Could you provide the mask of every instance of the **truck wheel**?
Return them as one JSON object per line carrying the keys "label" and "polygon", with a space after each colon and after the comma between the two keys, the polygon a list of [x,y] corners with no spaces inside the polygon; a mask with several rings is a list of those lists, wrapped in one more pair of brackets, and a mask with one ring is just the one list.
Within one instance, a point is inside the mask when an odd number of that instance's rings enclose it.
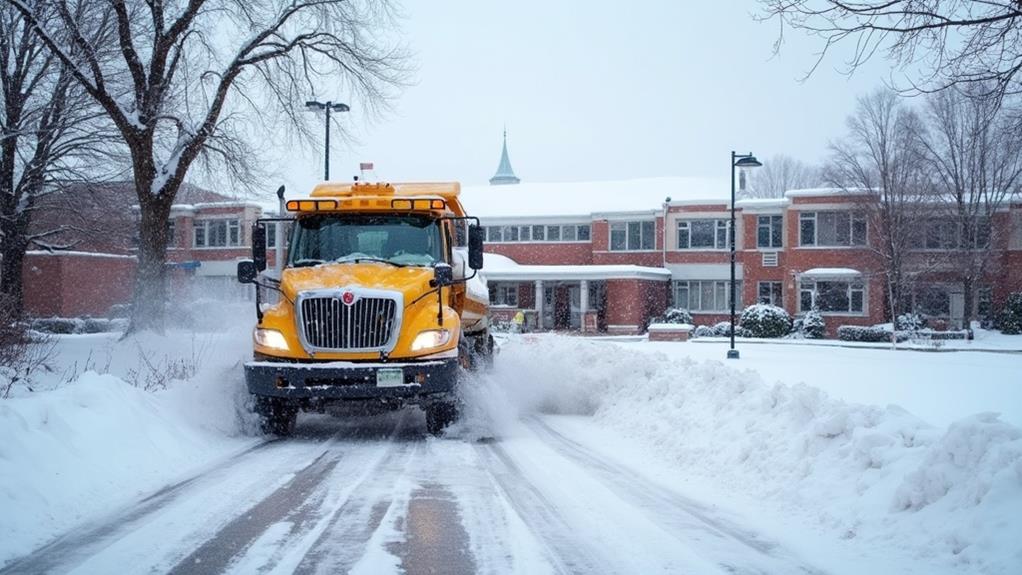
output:
{"label": "truck wheel", "polygon": [[289,436],[293,433],[297,418],[298,408],[288,405],[283,399],[263,396],[255,396],[254,412],[260,417],[261,431],[265,434],[271,434],[283,437]]}
{"label": "truck wheel", "polygon": [[446,428],[456,420],[458,416],[458,407],[456,401],[440,401],[429,404],[425,409],[427,427],[427,431],[434,436],[440,436]]}

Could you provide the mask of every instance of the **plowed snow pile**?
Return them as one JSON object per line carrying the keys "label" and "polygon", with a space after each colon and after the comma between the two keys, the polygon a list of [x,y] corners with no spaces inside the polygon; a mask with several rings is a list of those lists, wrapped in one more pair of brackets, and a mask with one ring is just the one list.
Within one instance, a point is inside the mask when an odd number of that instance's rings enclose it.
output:
{"label": "plowed snow pile", "polygon": [[504,404],[516,404],[521,411],[585,414],[653,448],[679,468],[681,478],[711,480],[715,486],[761,500],[775,511],[796,517],[848,541],[849,546],[865,545],[875,549],[896,548],[920,559],[935,560],[956,570],[993,573],[1022,573],[1022,431],[990,413],[975,414],[938,430],[899,408],[846,404],[808,386],[767,385],[754,371],[742,371],[716,361],[697,362],[656,352],[644,353],[609,343],[554,336],[523,336],[504,343],[488,387],[504,395]]}
{"label": "plowed snow pile", "polygon": [[[251,424],[242,408],[247,396],[238,360],[246,358],[249,333],[240,331],[196,337],[187,332],[171,333],[164,337],[146,334],[117,342],[117,334],[62,337],[54,363],[67,371],[56,371],[32,393],[23,388],[15,390],[16,396],[0,402],[0,564],[29,551],[84,520],[115,511],[116,507],[197,472],[205,465],[254,444],[258,439],[244,433]],[[163,383],[167,389],[143,390]],[[175,373],[190,375],[185,379],[174,379]]]}

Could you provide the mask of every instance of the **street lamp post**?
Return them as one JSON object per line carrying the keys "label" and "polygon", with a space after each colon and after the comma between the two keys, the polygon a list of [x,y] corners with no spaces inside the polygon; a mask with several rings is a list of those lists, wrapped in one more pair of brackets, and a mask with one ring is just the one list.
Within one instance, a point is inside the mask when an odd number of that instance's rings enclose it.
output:
{"label": "street lamp post", "polygon": [[312,101],[306,101],[306,107],[313,111],[325,111],[325,148],[324,171],[324,180],[329,180],[330,129],[330,119],[331,111],[342,112],[346,112],[350,111],[350,107],[346,104],[342,103],[335,103],[331,101],[324,102]]}
{"label": "street lamp post", "polygon": [[727,359],[737,359],[741,356],[735,346],[736,316],[736,219],[735,204],[736,200],[735,177],[735,168],[751,168],[763,166],[752,153],[746,154],[737,154],[732,150],[731,155],[731,206],[730,211],[731,221],[729,237],[730,247],[730,347],[727,353]]}

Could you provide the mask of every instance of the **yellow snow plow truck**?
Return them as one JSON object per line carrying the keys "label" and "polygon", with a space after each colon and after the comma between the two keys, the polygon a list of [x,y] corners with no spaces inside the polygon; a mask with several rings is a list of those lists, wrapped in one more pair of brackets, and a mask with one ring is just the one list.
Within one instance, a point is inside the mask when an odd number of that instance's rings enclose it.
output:
{"label": "yellow snow plow truck", "polygon": [[[429,433],[440,434],[458,415],[457,385],[464,371],[490,362],[494,348],[488,322],[488,294],[477,274],[483,263],[483,231],[476,218],[468,217],[459,199],[459,183],[355,184],[324,183],[316,187],[309,198],[287,200],[286,211],[294,217],[258,219],[252,231],[253,260],[238,262],[238,282],[256,284],[257,323],[254,332],[254,360],[245,364],[246,383],[266,432],[290,435],[299,411],[320,410],[337,403],[359,404],[372,411],[419,405],[425,412]],[[286,256],[278,278],[267,274],[266,223],[289,227]],[[267,289],[277,293],[277,303],[266,302]]]}

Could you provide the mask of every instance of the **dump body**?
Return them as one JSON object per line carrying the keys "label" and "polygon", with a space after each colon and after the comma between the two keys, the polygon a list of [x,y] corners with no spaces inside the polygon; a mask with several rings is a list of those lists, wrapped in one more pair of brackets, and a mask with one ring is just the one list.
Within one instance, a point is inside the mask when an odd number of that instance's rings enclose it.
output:
{"label": "dump body", "polygon": [[344,400],[370,400],[398,406],[413,402],[428,407],[435,402],[450,404],[460,371],[487,358],[492,349],[487,312],[488,293],[468,264],[481,265],[481,242],[468,245],[479,229],[472,230],[458,196],[459,184],[323,184],[317,187],[308,198],[286,202],[292,216],[287,259],[275,288],[279,293],[278,303],[260,306],[254,337],[254,360],[244,365],[249,392],[287,413]]}

